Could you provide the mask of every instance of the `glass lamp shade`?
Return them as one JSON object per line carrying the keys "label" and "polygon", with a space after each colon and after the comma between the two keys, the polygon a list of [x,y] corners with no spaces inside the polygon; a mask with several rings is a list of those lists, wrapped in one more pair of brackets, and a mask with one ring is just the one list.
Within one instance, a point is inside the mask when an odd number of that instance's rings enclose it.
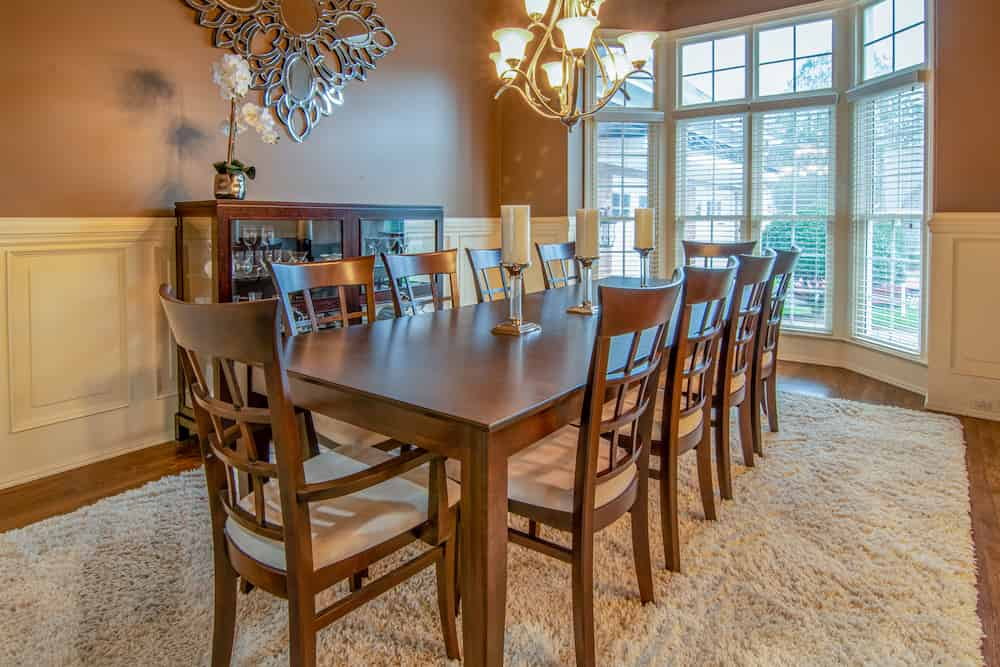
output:
{"label": "glass lamp shade", "polygon": [[547,75],[548,81],[551,87],[557,89],[562,88],[564,81],[564,69],[563,64],[560,60],[556,62],[551,62],[540,65]]}
{"label": "glass lamp shade", "polygon": [[493,37],[499,43],[501,56],[506,63],[515,63],[512,67],[524,59],[528,43],[532,41],[534,37],[533,33],[529,30],[516,28],[504,28],[494,32]]}
{"label": "glass lamp shade", "polygon": [[539,20],[547,13],[549,5],[549,0],[525,0],[525,7],[528,15],[534,20]]}
{"label": "glass lamp shade", "polygon": [[612,84],[617,81],[623,79],[633,71],[632,65],[625,55],[620,53],[609,53],[602,58],[602,62],[610,80],[608,84]]}
{"label": "glass lamp shade", "polygon": [[504,80],[510,80],[516,77],[516,72],[511,69],[506,61],[502,57],[501,52],[495,52],[490,54],[490,58],[494,63],[496,67],[498,77]]}
{"label": "glass lamp shade", "polygon": [[561,19],[556,25],[562,31],[566,48],[571,52],[578,56],[582,55],[590,48],[594,33],[600,24],[596,18],[589,16],[582,16]]}
{"label": "glass lamp shade", "polygon": [[619,42],[625,47],[627,56],[636,69],[643,69],[650,58],[653,45],[658,38],[658,34],[651,32],[633,32],[620,37]]}
{"label": "glass lamp shade", "polygon": [[599,14],[600,8],[605,0],[592,0],[590,7],[596,17]]}

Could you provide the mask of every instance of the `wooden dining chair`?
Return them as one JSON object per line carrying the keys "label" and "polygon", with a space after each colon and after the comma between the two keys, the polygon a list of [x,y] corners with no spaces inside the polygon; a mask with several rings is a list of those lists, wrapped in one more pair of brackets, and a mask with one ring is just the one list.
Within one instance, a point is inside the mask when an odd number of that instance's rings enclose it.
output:
{"label": "wooden dining chair", "polygon": [[714,243],[694,241],[683,241],[684,257],[684,264],[690,266],[699,266],[706,268],[725,266],[729,258],[741,255],[748,255],[753,253],[757,246],[757,241],[722,242]]}
{"label": "wooden dining chair", "polygon": [[[762,435],[760,431],[758,384],[753,381],[759,376],[757,345],[765,300],[776,255],[770,251],[763,256],[740,255],[721,344],[714,399],[716,458],[721,498],[733,499],[730,445],[730,424],[731,408],[738,408],[740,436],[744,465],[751,468],[754,464],[754,452],[759,448]],[[753,411],[757,409],[757,420],[753,419]]]}
{"label": "wooden dining chair", "polygon": [[[458,277],[457,249],[419,254],[388,255],[382,252],[381,257],[387,271],[396,317],[420,313],[424,304],[431,303],[435,311],[444,310],[444,298],[440,290],[439,277],[445,276],[449,278],[451,308],[460,308]],[[429,279],[430,298],[418,299],[414,291],[411,279],[420,277]],[[406,312],[407,304],[410,312]]]}
{"label": "wooden dining chair", "polygon": [[[794,271],[801,254],[800,249],[794,247],[789,250],[776,250],[776,256],[764,308],[765,315],[762,319],[762,330],[759,336],[758,354],[759,358],[757,388],[761,403],[767,415],[770,432],[779,432],[779,411],[776,386],[779,344],[784,311],[789,290],[793,280]],[[763,455],[763,445],[762,440],[757,454]],[[760,421],[760,413],[755,411],[756,420]]]}
{"label": "wooden dining chair", "polygon": [[[473,273],[473,277],[478,303],[491,302],[502,298],[509,299],[510,295],[508,280],[502,266],[502,249],[480,249],[466,248],[467,256]],[[489,275],[497,273],[500,277],[500,286],[492,287]]]}
{"label": "wooden dining chair", "polygon": [[684,269],[684,292],[676,326],[675,344],[671,347],[662,399],[658,401],[652,453],[659,457],[659,469],[650,469],[650,476],[660,480],[661,521],[667,570],[679,572],[681,567],[679,535],[678,472],[680,455],[692,450],[696,451],[700,493],[706,520],[717,520],[711,457],[711,412],[715,373],[725,321],[727,300],[736,274],[738,262],[731,258],[725,268],[715,269],[688,267]]}
{"label": "wooden dining chair", "polygon": [[[576,242],[557,244],[535,244],[536,251],[540,259],[545,289],[549,290],[581,283],[581,276],[576,261]],[[559,273],[555,272],[558,265]]]}
{"label": "wooden dining chair", "polygon": [[[536,530],[509,529],[509,541],[571,564],[576,658],[578,666],[596,665],[593,599],[594,535],[630,512],[633,548],[641,601],[649,604],[654,598],[648,526],[648,463],[653,414],[669,322],[681,289],[681,281],[657,288],[637,289],[599,288],[601,307],[579,427],[569,426],[515,454],[508,463],[509,512],[572,535],[571,548],[543,539]],[[606,408],[605,397],[611,392],[615,402]]]}
{"label": "wooden dining chair", "polygon": [[[323,326],[349,326],[352,321],[370,324],[375,321],[376,315],[374,278],[375,256],[365,256],[356,258],[301,264],[270,263],[271,275],[282,309],[285,332],[291,336],[319,332]],[[388,452],[402,444],[381,434],[321,415],[309,413],[317,433],[334,445],[347,446],[372,446]],[[336,310],[327,315],[318,315],[313,290],[336,290],[338,300],[327,308],[336,306]],[[359,289],[363,291],[363,303],[357,312],[349,312],[347,290]],[[263,369],[255,366],[251,371],[251,385],[255,390],[264,386]],[[296,312],[297,304],[306,311],[301,315]]]}
{"label": "wooden dining chair", "polygon": [[[421,450],[368,466],[331,450],[309,460],[302,455],[307,434],[297,423],[283,360],[277,300],[236,304],[192,305],[175,300],[169,286],[162,286],[159,293],[190,384],[208,488],[214,552],[215,601],[212,664],[219,667],[231,662],[235,630],[237,582],[240,577],[255,587],[289,601],[290,664],[296,667],[316,665],[316,632],[433,564],[437,569],[438,604],[448,658],[459,658],[455,619],[455,529],[460,488],[446,479],[443,459]],[[315,596],[419,539],[430,546],[407,562],[317,610]],[[268,408],[249,407],[243,399],[235,375],[235,363],[261,365],[267,381]],[[274,459],[260,455],[250,428],[257,424],[270,425],[274,440]],[[201,369],[201,361],[213,358],[222,370],[222,391],[213,394]],[[234,479],[249,476],[249,495],[241,496]]]}

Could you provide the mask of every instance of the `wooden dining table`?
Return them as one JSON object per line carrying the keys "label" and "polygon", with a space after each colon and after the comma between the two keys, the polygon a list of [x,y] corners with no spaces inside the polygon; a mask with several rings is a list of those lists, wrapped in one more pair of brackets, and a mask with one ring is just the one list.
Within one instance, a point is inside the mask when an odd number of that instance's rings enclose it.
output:
{"label": "wooden dining table", "polygon": [[[290,339],[286,361],[294,402],[301,407],[461,461],[460,553],[464,663],[469,666],[503,664],[507,583],[508,457],[579,418],[598,318],[568,314],[567,308],[582,301],[583,288],[575,286],[527,295],[523,304],[524,318],[541,325],[541,331],[520,338],[492,335],[492,328],[508,316],[508,303],[495,302],[300,336]],[[614,278],[600,284],[623,287],[638,287],[638,280]],[[625,343],[611,357],[627,357]]]}

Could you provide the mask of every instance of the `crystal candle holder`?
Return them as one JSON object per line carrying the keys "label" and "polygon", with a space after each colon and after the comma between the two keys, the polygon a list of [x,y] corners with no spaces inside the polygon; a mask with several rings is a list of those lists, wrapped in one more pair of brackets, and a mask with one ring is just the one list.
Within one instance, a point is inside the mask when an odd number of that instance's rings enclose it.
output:
{"label": "crystal candle holder", "polygon": [[650,256],[654,248],[635,248],[636,252],[640,254],[640,287],[645,288],[649,286],[650,272]]}
{"label": "crystal candle holder", "polygon": [[581,278],[584,288],[584,299],[582,303],[567,309],[567,313],[589,316],[596,315],[599,311],[599,307],[593,303],[592,265],[599,258],[593,257],[577,257],[576,260],[581,264]]}
{"label": "crystal candle holder", "polygon": [[502,266],[510,275],[509,319],[495,326],[491,333],[496,335],[519,336],[541,331],[541,327],[536,323],[523,321],[522,303],[523,285],[523,273],[528,265],[518,264],[506,264]]}

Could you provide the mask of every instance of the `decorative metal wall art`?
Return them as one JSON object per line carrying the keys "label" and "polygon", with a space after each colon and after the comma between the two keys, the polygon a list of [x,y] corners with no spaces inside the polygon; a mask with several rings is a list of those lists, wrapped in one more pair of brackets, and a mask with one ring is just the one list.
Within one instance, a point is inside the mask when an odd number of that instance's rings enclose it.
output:
{"label": "decorative metal wall art", "polygon": [[375,0],[183,0],[187,5],[196,11],[199,25],[213,29],[216,48],[230,49],[248,60],[253,76],[251,87],[263,93],[263,104],[273,111],[295,141],[303,142],[322,117],[331,115],[335,107],[344,104],[343,89],[351,79],[366,81],[368,71],[375,69],[377,61],[395,48],[396,40],[376,11]]}

